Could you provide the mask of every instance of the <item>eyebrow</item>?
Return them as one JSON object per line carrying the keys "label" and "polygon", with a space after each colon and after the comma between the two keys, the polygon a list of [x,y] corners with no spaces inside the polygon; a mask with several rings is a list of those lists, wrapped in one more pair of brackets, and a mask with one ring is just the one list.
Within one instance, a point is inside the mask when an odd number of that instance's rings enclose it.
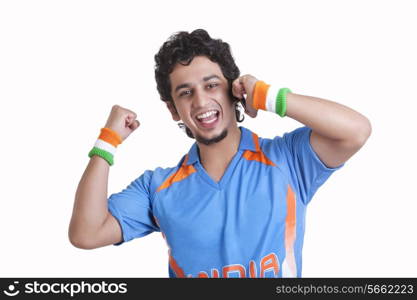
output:
{"label": "eyebrow", "polygon": [[[220,80],[221,78],[217,75],[213,74],[208,76],[203,77],[203,81],[205,82],[210,80],[214,78],[218,79]],[[190,87],[192,85],[189,83],[184,83],[179,85],[175,88],[175,92],[176,92],[181,89],[184,88]]]}

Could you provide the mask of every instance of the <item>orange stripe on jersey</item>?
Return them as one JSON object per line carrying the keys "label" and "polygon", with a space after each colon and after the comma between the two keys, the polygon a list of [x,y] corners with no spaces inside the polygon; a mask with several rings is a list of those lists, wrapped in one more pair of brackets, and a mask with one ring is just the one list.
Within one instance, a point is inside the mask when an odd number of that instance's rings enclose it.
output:
{"label": "orange stripe on jersey", "polygon": [[262,151],[259,145],[259,141],[258,137],[254,132],[253,134],[253,138],[256,150],[256,152],[253,152],[249,150],[245,150],[244,154],[243,152],[243,157],[248,160],[252,160],[256,161],[272,166],[276,166],[276,164],[267,158],[263,152]]}
{"label": "orange stripe on jersey", "polygon": [[180,268],[178,264],[171,254],[169,250],[169,263],[174,272],[175,272],[176,276],[177,277],[181,278],[185,278],[186,277],[184,272],[181,267]]}
{"label": "orange stripe on jersey", "polygon": [[170,187],[173,183],[183,180],[196,171],[193,165],[188,165],[187,167],[186,163],[188,159],[188,154],[187,154],[181,167],[164,182],[157,190],[157,192],[158,192],[163,189]]}
{"label": "orange stripe on jersey", "polygon": [[286,257],[283,264],[289,270],[285,270],[286,275],[293,277],[297,276],[297,271],[296,266],[294,250],[294,245],[296,237],[296,195],[292,189],[288,184],[287,197],[287,213],[285,225],[285,241]]}

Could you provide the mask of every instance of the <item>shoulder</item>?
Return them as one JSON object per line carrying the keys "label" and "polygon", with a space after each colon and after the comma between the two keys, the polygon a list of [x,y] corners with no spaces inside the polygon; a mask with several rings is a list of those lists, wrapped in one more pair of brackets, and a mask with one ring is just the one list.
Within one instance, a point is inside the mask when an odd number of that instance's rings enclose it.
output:
{"label": "shoulder", "polygon": [[260,144],[262,148],[267,148],[264,150],[274,150],[274,151],[278,150],[282,151],[292,147],[296,144],[299,144],[303,142],[309,142],[310,135],[312,130],[307,126],[303,126],[288,132],[286,132],[281,136],[276,136],[272,138],[259,138]]}
{"label": "shoulder", "polygon": [[134,181],[138,181],[138,183],[142,184],[144,188],[146,188],[149,194],[153,195],[164,182],[174,174],[176,173],[181,166],[186,156],[185,154],[175,166],[171,167],[157,167],[152,170],[147,170],[139,177]]}
{"label": "shoulder", "polygon": [[301,149],[308,148],[310,144],[309,140],[310,140],[311,129],[309,127],[303,126],[288,132],[286,132],[282,135],[280,135],[270,138],[265,138],[259,137],[259,144],[262,151],[269,158],[276,163],[281,165],[283,163],[287,164],[291,164],[293,158]]}

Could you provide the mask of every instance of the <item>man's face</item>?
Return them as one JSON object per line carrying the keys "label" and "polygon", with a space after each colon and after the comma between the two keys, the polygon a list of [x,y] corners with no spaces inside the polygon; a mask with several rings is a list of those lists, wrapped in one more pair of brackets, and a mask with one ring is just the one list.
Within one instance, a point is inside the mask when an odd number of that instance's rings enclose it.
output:
{"label": "man's face", "polygon": [[[236,125],[235,112],[234,105],[230,99],[228,92],[228,84],[227,80],[223,75],[219,65],[208,58],[204,56],[196,56],[188,66],[177,64],[170,75],[171,87],[171,93],[178,115],[173,114],[174,119],[181,119],[184,123],[191,131],[198,141],[207,144],[211,144],[220,141],[226,136],[229,129]],[[171,113],[173,112],[171,107]]]}

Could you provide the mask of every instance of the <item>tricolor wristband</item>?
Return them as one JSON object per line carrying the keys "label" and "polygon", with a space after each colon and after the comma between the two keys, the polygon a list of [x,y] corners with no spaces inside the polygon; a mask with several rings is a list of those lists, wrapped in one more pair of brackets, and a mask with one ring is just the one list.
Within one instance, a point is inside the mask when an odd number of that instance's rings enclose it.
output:
{"label": "tricolor wristband", "polygon": [[253,105],[255,109],[260,109],[276,113],[282,117],[286,115],[287,100],[286,99],[287,93],[290,92],[291,94],[291,90],[287,88],[279,88],[275,86],[271,86],[262,81],[257,81],[254,88],[253,97]]}
{"label": "tricolor wristband", "polygon": [[91,150],[88,155],[90,158],[95,155],[100,156],[108,162],[110,166],[114,164],[114,156],[117,147],[122,141],[121,137],[114,131],[108,128],[102,128],[99,136],[94,146]]}

